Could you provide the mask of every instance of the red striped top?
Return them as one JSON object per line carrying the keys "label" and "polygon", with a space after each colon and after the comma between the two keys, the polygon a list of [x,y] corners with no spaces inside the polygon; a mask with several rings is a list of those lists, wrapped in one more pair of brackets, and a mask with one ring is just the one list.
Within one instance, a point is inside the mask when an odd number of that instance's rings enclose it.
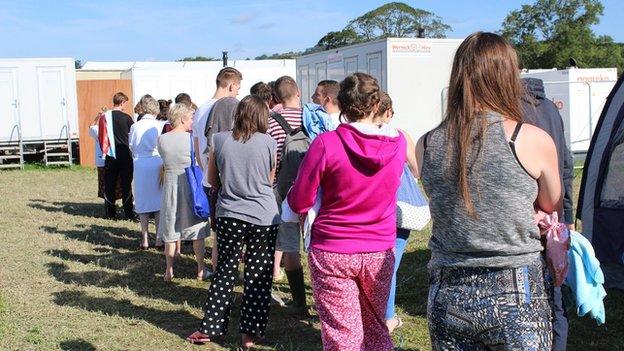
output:
{"label": "red striped top", "polygon": [[[269,119],[269,126],[267,132],[267,134],[277,141],[277,169],[279,170],[280,166],[282,147],[286,137],[286,133],[276,120],[271,117]],[[291,108],[287,107],[282,109],[280,113],[288,123],[291,127],[293,129],[299,128],[302,123],[302,108]]]}

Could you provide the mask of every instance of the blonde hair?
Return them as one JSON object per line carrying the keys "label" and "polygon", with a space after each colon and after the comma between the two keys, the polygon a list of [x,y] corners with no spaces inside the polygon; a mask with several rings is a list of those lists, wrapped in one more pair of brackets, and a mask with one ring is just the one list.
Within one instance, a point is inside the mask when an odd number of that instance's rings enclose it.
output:
{"label": "blonde hair", "polygon": [[160,112],[160,107],[158,101],[154,99],[151,95],[147,94],[149,95],[145,95],[140,99],[139,103],[139,106],[142,112],[148,114],[155,116],[157,116]]}
{"label": "blonde hair", "polygon": [[[170,106],[168,114],[168,119],[172,127],[175,128],[181,124],[183,120],[190,118],[195,111],[184,103],[178,103]],[[187,117],[189,118],[184,118]]]}

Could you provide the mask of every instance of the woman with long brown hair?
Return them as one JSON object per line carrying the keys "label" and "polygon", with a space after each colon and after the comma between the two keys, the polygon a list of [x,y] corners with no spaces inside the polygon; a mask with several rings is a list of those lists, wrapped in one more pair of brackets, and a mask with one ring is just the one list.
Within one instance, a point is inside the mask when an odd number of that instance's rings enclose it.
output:
{"label": "woman with long brown hair", "polygon": [[555,146],[549,135],[537,128],[522,122],[522,114],[519,103],[522,93],[516,52],[501,36],[491,33],[477,32],[467,37],[455,54],[449,87],[447,113],[441,125],[423,136],[418,142],[417,151],[424,187],[429,196],[433,227],[429,246],[431,250],[428,316],[433,350],[451,349],[478,350],[491,348],[549,350],[552,342],[551,309],[547,299],[551,289],[544,278],[544,268],[541,258],[540,232],[534,220],[534,210],[552,212],[559,208],[561,191]]}
{"label": "woman with long brown hair", "polygon": [[208,180],[211,186],[220,189],[216,207],[217,247],[218,254],[217,267],[208,292],[204,318],[198,330],[186,339],[194,343],[207,343],[212,337],[224,335],[227,331],[230,310],[232,306],[234,282],[238,274],[239,258],[244,245],[246,247],[245,258],[244,289],[239,331],[242,335],[243,347],[252,347],[256,338],[263,336],[266,329],[272,283],[273,261],[279,214],[272,186],[276,167],[276,143],[267,133],[269,112],[264,101],[259,96],[249,95],[241,100],[236,110],[233,130],[214,134],[208,159]]}

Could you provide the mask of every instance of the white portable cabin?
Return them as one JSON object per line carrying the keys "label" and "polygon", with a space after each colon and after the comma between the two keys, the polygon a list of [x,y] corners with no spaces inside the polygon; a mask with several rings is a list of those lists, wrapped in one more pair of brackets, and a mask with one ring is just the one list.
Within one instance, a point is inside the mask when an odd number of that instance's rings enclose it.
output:
{"label": "white portable cabin", "polygon": [[78,138],[76,92],[74,60],[70,58],[46,58],[44,59],[0,59],[0,125],[0,141],[11,141],[11,134],[14,128],[21,128],[22,141],[27,142],[40,142],[46,140]]}
{"label": "white portable cabin", "polygon": [[[138,102],[143,95],[149,94],[158,99],[174,99],[176,95],[183,92],[189,94],[194,102],[199,105],[211,97],[215,90],[216,76],[223,67],[223,63],[219,61],[190,61],[186,62],[136,62],[132,68],[122,73],[122,79],[132,79],[133,95],[134,103]],[[239,95],[239,99],[249,94],[250,87],[259,81],[270,82],[284,75],[295,77],[295,60],[230,60],[227,65],[237,69],[242,73],[243,79]]]}
{"label": "white portable cabin", "polygon": [[[0,143],[3,147],[0,157],[6,166],[6,159],[17,158],[18,151],[21,165],[25,149],[36,150],[30,152],[44,151],[46,164],[66,164],[71,162],[71,142],[78,139],[76,83],[74,58],[16,58],[14,59],[0,59]],[[66,156],[70,160],[62,161],[48,159],[48,155],[55,156]],[[59,148],[64,148],[63,155],[58,152],[48,154],[48,152]],[[43,144],[43,149],[38,148]]]}
{"label": "white portable cabin", "polygon": [[360,72],[368,73],[377,79],[382,90],[386,91],[392,99],[395,116],[392,123],[410,134],[413,138],[417,138],[440,123],[442,118],[444,98],[448,84],[454,55],[456,50],[463,40],[459,39],[396,38],[388,38],[297,57],[297,80],[301,90],[303,102],[309,102],[318,82],[327,79],[339,81],[351,73]]}
{"label": "white portable cabin", "polygon": [[555,103],[563,119],[566,139],[571,150],[577,154],[584,153],[588,150],[593,133],[607,98],[617,80],[617,68],[596,68],[588,69],[570,68],[563,70],[530,70],[522,74],[522,77],[540,78],[543,82],[546,96]]}

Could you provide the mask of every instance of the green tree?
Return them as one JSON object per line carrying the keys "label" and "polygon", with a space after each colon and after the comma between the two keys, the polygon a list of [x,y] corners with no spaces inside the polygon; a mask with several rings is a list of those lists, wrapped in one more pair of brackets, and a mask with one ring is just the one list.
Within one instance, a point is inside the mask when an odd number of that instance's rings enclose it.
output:
{"label": "green tree", "polygon": [[328,33],[320,39],[316,46],[318,48],[321,50],[327,50],[343,46],[351,45],[363,41],[363,38],[356,33],[352,28],[346,28],[340,31],[333,31]]}
{"label": "green tree", "polygon": [[264,54],[259,56],[255,57],[255,60],[279,59],[293,59],[298,56],[299,56],[303,53],[299,52],[289,51],[291,52],[283,53],[275,53],[271,55]]}
{"label": "green tree", "polygon": [[200,56],[197,56],[193,57],[187,57],[177,60],[178,61],[221,61],[221,59],[210,57]]}
{"label": "green tree", "polygon": [[581,67],[616,67],[621,71],[624,66],[624,60],[621,48],[610,36],[596,36],[590,28],[599,22],[599,18],[603,13],[604,8],[599,0],[537,0],[534,4],[524,5],[518,10],[511,11],[502,24],[502,34],[516,46],[522,66],[526,68],[564,68],[569,66],[569,59],[574,58]]}
{"label": "green tree", "polygon": [[255,59],[291,58],[320,51],[333,49],[362,42],[389,37],[415,37],[421,34],[425,37],[438,38],[444,38],[451,27],[443,22],[441,18],[433,13],[425,10],[414,8],[404,3],[398,2],[390,2],[366,13],[359,17],[348,22],[344,29],[330,32],[323,36],[315,46],[308,48],[302,52],[293,52],[284,54],[262,55]]}
{"label": "green tree", "polygon": [[446,37],[446,32],[452,29],[450,26],[442,22],[441,18],[433,13],[422,9],[414,8],[402,2],[392,2],[381,6],[349,22],[345,29],[351,29],[361,38],[366,41],[380,38],[391,37],[413,37],[418,36],[419,31],[423,31],[424,37],[441,38]]}

